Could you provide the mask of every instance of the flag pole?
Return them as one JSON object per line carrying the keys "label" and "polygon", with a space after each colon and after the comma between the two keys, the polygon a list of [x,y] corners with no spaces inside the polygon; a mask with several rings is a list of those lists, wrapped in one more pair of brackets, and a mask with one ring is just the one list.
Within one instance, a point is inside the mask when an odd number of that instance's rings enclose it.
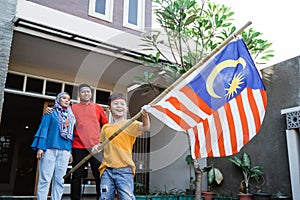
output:
{"label": "flag pole", "polygon": [[[249,21],[232,35],[228,37],[225,41],[216,48],[208,55],[193,67],[190,69],[179,78],[159,95],[149,103],[149,105],[153,105],[157,103],[159,101],[173,89],[182,81],[211,58],[233,39],[235,38],[249,26],[253,23]],[[107,144],[132,123],[136,120],[141,116],[141,112],[139,112],[126,123],[122,126],[112,135],[97,147],[98,151],[101,151]],[[63,178],[65,179],[72,173],[91,158],[94,154],[92,151],[90,154],[89,154],[84,158],[75,166],[70,170],[69,170]]]}

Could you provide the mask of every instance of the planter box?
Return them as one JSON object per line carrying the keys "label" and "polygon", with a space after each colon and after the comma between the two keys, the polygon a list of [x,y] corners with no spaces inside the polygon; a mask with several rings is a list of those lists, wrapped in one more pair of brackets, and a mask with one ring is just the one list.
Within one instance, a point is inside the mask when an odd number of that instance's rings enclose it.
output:
{"label": "planter box", "polygon": [[[194,200],[195,198],[195,196],[193,195],[179,195],[165,196],[161,196],[143,195],[138,195],[137,197],[136,195],[136,200]],[[227,197],[215,196],[214,195],[213,200],[239,200],[239,198],[235,197]],[[201,200],[204,200],[204,198],[205,197],[201,196]]]}
{"label": "planter box", "polygon": [[271,200],[271,194],[267,193],[254,193],[253,196],[253,200]]}
{"label": "planter box", "polygon": [[273,200],[291,200],[293,199],[289,196],[283,195],[279,196],[275,196],[274,195]]}
{"label": "planter box", "polygon": [[178,196],[155,196],[154,198],[153,196],[151,200],[178,200]]}
{"label": "planter box", "polygon": [[[165,196],[156,196],[148,195],[150,196],[146,195],[137,195],[136,198],[136,200],[178,200],[179,198],[180,197],[176,195],[176,196],[174,195],[170,196],[172,195],[168,196],[167,195]],[[191,200],[189,199],[180,199],[183,200]]]}
{"label": "planter box", "polygon": [[[194,200],[195,198],[195,196],[193,195],[180,195],[178,199],[179,200]],[[203,197],[200,198],[203,200]]]}
{"label": "planter box", "polygon": [[136,196],[136,200],[151,200],[151,197],[149,196],[145,196],[147,195],[143,196],[145,195],[138,195],[140,196]]}
{"label": "planter box", "polygon": [[235,197],[223,197],[219,196],[215,196],[214,195],[213,200],[239,200],[239,198]]}

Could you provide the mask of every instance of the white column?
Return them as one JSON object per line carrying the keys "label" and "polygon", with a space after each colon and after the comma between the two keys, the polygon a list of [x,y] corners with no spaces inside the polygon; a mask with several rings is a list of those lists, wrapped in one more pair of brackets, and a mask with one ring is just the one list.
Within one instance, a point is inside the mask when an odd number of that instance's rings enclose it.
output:
{"label": "white column", "polygon": [[299,191],[300,185],[300,132],[300,106],[291,108],[281,110],[281,114],[285,114],[286,116],[287,129],[286,130],[286,136],[288,155],[289,163],[290,175],[292,194],[294,200],[296,200],[300,199],[300,189]]}
{"label": "white column", "polygon": [[286,130],[286,134],[288,153],[289,162],[290,176],[291,181],[292,193],[293,199],[300,199],[300,172],[300,145],[300,135],[299,131],[296,130],[298,129],[293,129],[289,130]]}

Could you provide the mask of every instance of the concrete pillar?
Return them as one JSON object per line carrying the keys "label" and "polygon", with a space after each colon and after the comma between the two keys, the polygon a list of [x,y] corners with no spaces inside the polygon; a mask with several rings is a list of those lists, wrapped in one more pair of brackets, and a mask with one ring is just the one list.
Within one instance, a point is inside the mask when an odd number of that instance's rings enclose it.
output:
{"label": "concrete pillar", "polygon": [[1,0],[0,3],[0,116],[1,118],[2,111],[2,107],[4,99],[4,90],[6,79],[7,74],[10,55],[13,35],[13,20],[15,16],[16,12],[16,6],[17,0]]}
{"label": "concrete pillar", "polygon": [[300,106],[298,107],[290,108],[282,110],[281,109],[281,114],[285,114],[286,116],[287,129],[286,130],[286,137],[288,152],[289,164],[292,193],[293,199],[300,199],[300,189],[299,191],[300,185],[300,134],[299,130],[300,126]]}

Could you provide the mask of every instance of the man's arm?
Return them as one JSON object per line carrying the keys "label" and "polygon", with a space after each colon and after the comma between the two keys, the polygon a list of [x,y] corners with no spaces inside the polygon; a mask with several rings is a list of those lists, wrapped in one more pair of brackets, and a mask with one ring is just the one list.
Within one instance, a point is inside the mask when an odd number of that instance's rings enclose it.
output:
{"label": "man's arm", "polygon": [[54,109],[51,107],[47,107],[43,112],[43,114],[51,114],[52,113]]}
{"label": "man's arm", "polygon": [[102,127],[106,124],[108,123],[108,119],[102,106],[98,105],[97,108],[97,114],[99,114],[99,122],[101,127]]}

